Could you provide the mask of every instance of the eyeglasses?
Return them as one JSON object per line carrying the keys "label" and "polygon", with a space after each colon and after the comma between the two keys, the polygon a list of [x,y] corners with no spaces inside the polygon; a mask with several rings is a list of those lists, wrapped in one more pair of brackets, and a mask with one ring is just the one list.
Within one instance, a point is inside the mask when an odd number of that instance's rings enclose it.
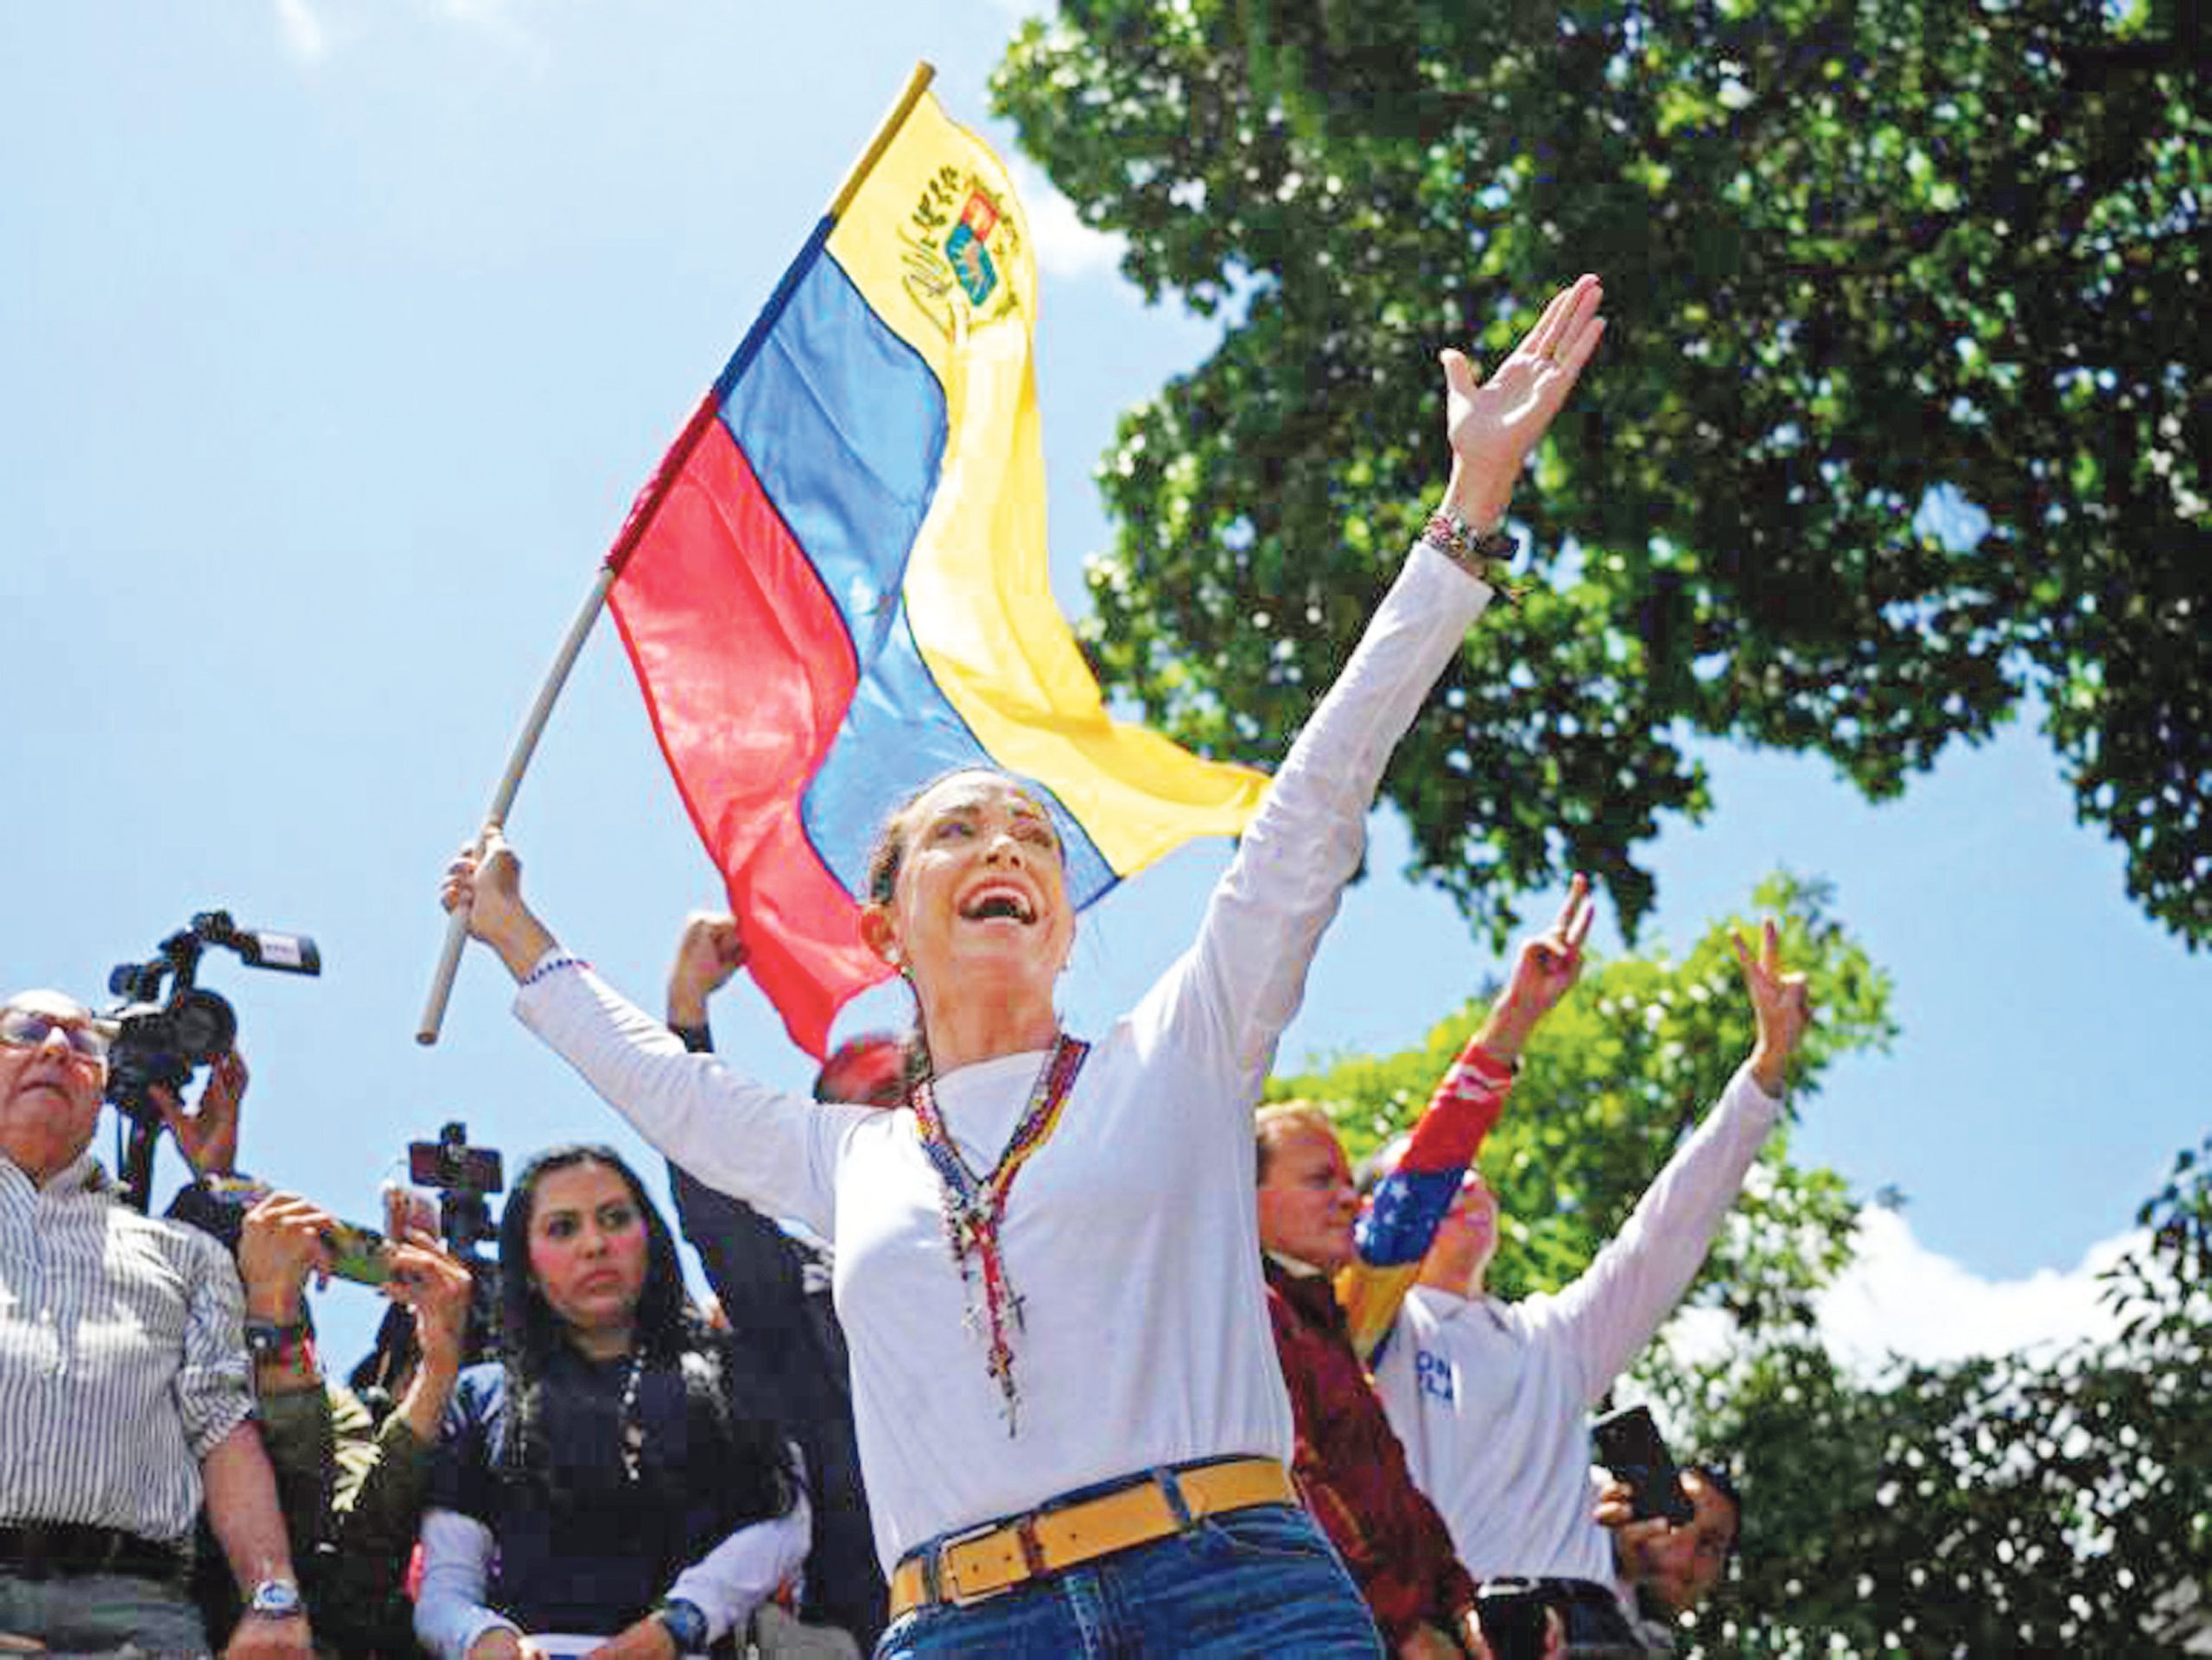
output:
{"label": "eyeglasses", "polygon": [[44,1044],[54,1033],[60,1031],[73,1053],[79,1058],[104,1063],[109,1056],[111,1044],[108,1034],[86,1016],[61,1014],[44,1010],[10,1007],[0,1008],[0,1044],[32,1048]]}

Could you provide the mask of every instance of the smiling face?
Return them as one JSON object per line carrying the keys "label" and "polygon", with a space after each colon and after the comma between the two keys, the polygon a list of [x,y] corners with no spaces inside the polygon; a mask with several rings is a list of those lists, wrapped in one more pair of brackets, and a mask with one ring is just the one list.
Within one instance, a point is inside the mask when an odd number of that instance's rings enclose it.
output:
{"label": "smiling face", "polygon": [[1262,1248],[1331,1272],[1350,1264],[1355,1254],[1354,1226],[1358,1208],[1351,1170],[1338,1137],[1322,1123],[1294,1117],[1261,1129],[1262,1166],[1258,1187],[1259,1228]]}
{"label": "smiling face", "polygon": [[527,1237],[531,1274],[545,1302],[586,1352],[626,1345],[647,1274],[649,1240],[645,1218],[628,1183],[619,1171],[594,1161],[561,1167],[542,1176],[535,1187]]}
{"label": "smiling face", "polygon": [[1046,810],[1015,782],[996,773],[957,773],[931,785],[893,821],[896,855],[887,895],[880,892],[862,916],[863,937],[874,950],[927,994],[1014,983],[1049,993],[1072,944],[1073,918],[1067,899],[1058,836]]}
{"label": "smiling face", "polygon": [[75,1046],[92,1026],[92,1017],[82,1006],[56,992],[35,991],[12,996],[0,1009],[40,1018],[21,1025],[51,1025],[33,1041],[27,1028],[22,1040],[0,1041],[0,1154],[40,1185],[74,1161],[90,1145],[106,1080],[106,1063]]}

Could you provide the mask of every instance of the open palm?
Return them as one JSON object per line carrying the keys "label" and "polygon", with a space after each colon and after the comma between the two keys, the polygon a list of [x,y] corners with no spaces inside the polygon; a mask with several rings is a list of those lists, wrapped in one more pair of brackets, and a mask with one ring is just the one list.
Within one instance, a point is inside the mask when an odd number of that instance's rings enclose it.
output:
{"label": "open palm", "polygon": [[1441,354],[1447,390],[1446,428],[1456,470],[1478,495],[1502,508],[1525,458],[1549,426],[1598,345],[1606,325],[1598,311],[1604,295],[1598,277],[1586,274],[1554,296],[1537,321],[1511,353],[1484,380],[1465,354],[1452,349]]}

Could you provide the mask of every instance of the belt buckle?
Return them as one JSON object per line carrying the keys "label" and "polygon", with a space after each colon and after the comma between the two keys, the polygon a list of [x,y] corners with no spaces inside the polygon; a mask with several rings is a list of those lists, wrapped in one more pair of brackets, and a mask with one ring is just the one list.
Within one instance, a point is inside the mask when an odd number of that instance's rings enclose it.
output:
{"label": "belt buckle", "polygon": [[[1043,1572],[1041,1551],[1034,1537],[1032,1516],[1026,1515],[1011,1523],[988,1522],[942,1538],[932,1549],[931,1581],[938,1601],[963,1609],[995,1599]],[[1013,1531],[1020,1548],[1024,1572],[1001,1584],[974,1592],[963,1591],[958,1585],[958,1574],[951,1568],[951,1552],[1004,1531]]]}

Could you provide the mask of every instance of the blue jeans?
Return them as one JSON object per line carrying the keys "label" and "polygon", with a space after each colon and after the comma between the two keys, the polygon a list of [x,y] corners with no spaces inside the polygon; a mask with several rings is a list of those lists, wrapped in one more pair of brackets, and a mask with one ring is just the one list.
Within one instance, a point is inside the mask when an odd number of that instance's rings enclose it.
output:
{"label": "blue jeans", "polygon": [[209,1649],[200,1616],[179,1580],[111,1574],[62,1574],[30,1580],[0,1569],[0,1632],[41,1640],[55,1654],[179,1657],[207,1655]]}
{"label": "blue jeans", "polygon": [[1304,1510],[1287,1504],[1264,1504],[1201,1519],[1180,1533],[1086,1562],[964,1608],[940,1603],[910,1612],[887,1629],[875,1650],[876,1660],[943,1656],[1034,1657],[1040,1660],[1080,1656],[1102,1660],[1161,1657],[1207,1660],[1294,1654],[1303,1660],[1382,1660],[1382,1644],[1358,1591],[1322,1531]]}

